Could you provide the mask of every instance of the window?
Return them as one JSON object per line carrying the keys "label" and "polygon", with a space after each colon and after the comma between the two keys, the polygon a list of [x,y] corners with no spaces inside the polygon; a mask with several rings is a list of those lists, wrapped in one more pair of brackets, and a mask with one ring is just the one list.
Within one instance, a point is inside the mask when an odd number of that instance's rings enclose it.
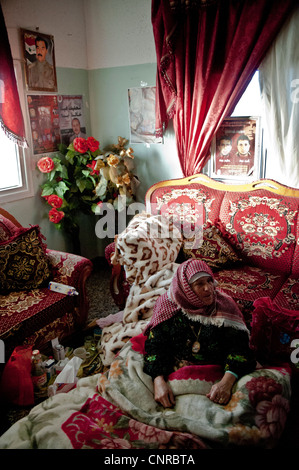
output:
{"label": "window", "polygon": [[[29,157],[30,153],[29,149],[24,149],[15,144],[8,138],[0,126],[0,146],[1,150],[0,155],[0,203],[16,201],[33,195],[33,191],[31,175],[29,164]],[[20,98],[22,109],[24,114],[24,103],[22,103],[23,90],[20,91],[22,85],[21,64],[17,63],[15,66],[15,70],[17,81],[19,87]]]}
{"label": "window", "polygon": [[246,89],[236,106],[230,117],[245,116],[262,116],[262,103],[259,82],[259,73],[260,72],[256,71]]}

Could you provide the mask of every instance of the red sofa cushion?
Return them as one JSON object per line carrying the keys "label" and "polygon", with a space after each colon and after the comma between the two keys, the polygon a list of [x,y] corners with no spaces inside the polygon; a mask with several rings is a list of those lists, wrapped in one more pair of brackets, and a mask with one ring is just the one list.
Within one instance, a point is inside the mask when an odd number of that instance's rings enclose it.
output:
{"label": "red sofa cushion", "polygon": [[258,267],[248,266],[244,265],[240,267],[221,270],[214,273],[215,278],[218,282],[218,286],[225,292],[233,297],[243,314],[246,322],[249,326],[253,309],[253,304],[256,299],[263,297],[269,297],[272,299],[276,296],[285,280],[285,276],[280,274],[279,272],[273,273]]}
{"label": "red sofa cushion", "polygon": [[277,271],[281,273],[287,274],[291,273],[293,257],[296,243],[296,227],[298,215],[298,199],[292,197],[278,196],[266,190],[258,190],[253,193],[239,192],[227,192],[223,199],[220,214],[220,218],[230,236],[229,241],[241,252],[245,263],[253,265],[273,272]]}
{"label": "red sofa cushion", "polygon": [[175,225],[180,226],[184,222],[189,222],[191,225],[199,221],[200,225],[210,222],[213,223],[219,216],[219,212],[224,192],[219,190],[212,189],[198,183],[191,183],[189,184],[183,184],[178,186],[170,184],[164,187],[162,185],[153,191],[150,198],[151,207],[147,207],[147,212],[154,214],[162,214],[173,218]]}
{"label": "red sofa cushion", "polygon": [[216,225],[208,224],[203,230],[201,243],[199,247],[194,249],[192,247],[188,248],[184,240],[183,252],[186,258],[187,259],[191,257],[200,259],[206,262],[213,270],[220,269],[241,265],[242,259],[228,242],[222,236],[220,228]]}
{"label": "red sofa cushion", "polygon": [[257,300],[254,304],[255,308],[252,315],[250,345],[258,353],[258,360],[264,362],[278,364],[286,360],[293,368],[293,370],[298,370],[292,356],[295,347],[299,347],[299,311],[282,308],[266,296]]}
{"label": "red sofa cushion", "polygon": [[34,226],[30,228],[18,230],[10,239],[0,242],[0,292],[3,294],[13,291],[24,290],[29,290],[41,287],[49,280],[51,273],[48,258],[45,251],[46,248],[43,243],[41,237],[39,226]]}

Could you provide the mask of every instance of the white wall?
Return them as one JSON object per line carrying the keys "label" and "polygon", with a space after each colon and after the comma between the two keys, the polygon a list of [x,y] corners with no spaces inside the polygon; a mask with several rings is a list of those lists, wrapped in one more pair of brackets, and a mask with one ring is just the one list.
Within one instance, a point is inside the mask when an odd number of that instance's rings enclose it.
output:
{"label": "white wall", "polygon": [[9,37],[10,43],[14,58],[22,58],[19,33],[20,28],[36,31],[38,27],[40,32],[54,36],[56,67],[63,67],[78,68],[87,69],[87,58],[85,24],[84,0],[1,0],[1,4]]}
{"label": "white wall", "polygon": [[151,20],[151,0],[85,0],[86,29],[87,35],[87,45],[88,69],[94,69],[124,66],[156,62],[156,57],[154,41]]}

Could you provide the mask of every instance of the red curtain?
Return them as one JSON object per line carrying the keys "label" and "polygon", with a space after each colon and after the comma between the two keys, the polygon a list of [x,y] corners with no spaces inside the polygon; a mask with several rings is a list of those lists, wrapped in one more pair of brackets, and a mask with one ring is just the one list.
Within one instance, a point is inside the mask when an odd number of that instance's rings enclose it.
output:
{"label": "red curtain", "polygon": [[209,151],[212,138],[224,118],[230,115],[284,22],[296,3],[294,0],[205,0],[152,0],[152,20],[157,59],[156,108],[156,132],[159,137],[172,117],[178,152],[183,174],[187,176],[200,172],[210,157]]}
{"label": "red curtain", "polygon": [[4,17],[0,5],[0,124],[8,137],[20,146],[26,147],[28,146],[25,138],[25,132],[23,118],[21,110],[12,57]]}

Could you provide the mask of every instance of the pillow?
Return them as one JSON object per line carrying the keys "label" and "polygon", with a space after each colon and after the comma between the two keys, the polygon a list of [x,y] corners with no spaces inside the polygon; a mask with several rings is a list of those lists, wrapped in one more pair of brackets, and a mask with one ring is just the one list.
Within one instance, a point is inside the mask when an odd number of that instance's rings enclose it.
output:
{"label": "pillow", "polygon": [[33,226],[27,229],[19,229],[17,233],[8,240],[0,243],[0,290],[1,294],[5,294],[11,291],[29,290],[43,286],[49,280],[51,272],[47,256],[45,252],[45,247],[42,241],[40,231],[38,226]]}
{"label": "pillow", "polygon": [[286,361],[295,369],[299,366],[298,359],[293,359],[296,355],[295,348],[299,347],[299,310],[289,310],[278,306],[268,297],[263,297],[254,302],[254,309],[252,316],[250,343],[251,348],[256,352],[257,358],[262,363],[276,364]]}
{"label": "pillow", "polygon": [[203,229],[202,240],[202,245],[195,249],[185,247],[187,246],[188,239],[184,239],[184,244],[183,251],[186,258],[198,258],[204,261],[213,269],[218,269],[232,266],[241,263],[242,259],[224,238],[219,227],[218,226],[209,224],[206,228]]}

